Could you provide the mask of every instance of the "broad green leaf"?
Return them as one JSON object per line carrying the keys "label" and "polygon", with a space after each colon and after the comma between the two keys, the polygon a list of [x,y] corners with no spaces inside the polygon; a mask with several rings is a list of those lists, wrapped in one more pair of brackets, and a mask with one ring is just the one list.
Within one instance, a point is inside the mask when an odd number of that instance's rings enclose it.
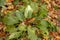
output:
{"label": "broad green leaf", "polygon": [[16,13],[17,19],[20,19],[18,20],[22,21],[24,20],[24,16],[23,13],[17,10],[15,13]]}
{"label": "broad green leaf", "polygon": [[30,10],[28,13],[28,18],[31,18],[32,16],[32,12]]}
{"label": "broad green leaf", "polygon": [[18,38],[19,37],[21,33],[19,32],[13,32],[15,33],[11,33],[11,36],[10,34],[9,39]]}
{"label": "broad green leaf", "polygon": [[25,18],[27,18],[31,16],[32,16],[33,9],[32,9],[30,5],[27,5],[26,10],[25,8],[25,13],[24,14]]}
{"label": "broad green leaf", "polygon": [[45,20],[41,20],[40,24],[38,24],[38,28],[43,31],[42,33],[44,36],[49,35],[47,27],[49,26],[49,23]]}
{"label": "broad green leaf", "polygon": [[41,20],[39,24],[38,23],[38,28],[40,28],[42,30],[46,30],[49,25],[49,22],[45,20]]}
{"label": "broad green leaf", "polygon": [[33,29],[28,27],[28,38],[31,40],[37,40],[37,35],[36,37],[35,30]]}
{"label": "broad green leaf", "polygon": [[11,16],[9,17],[4,17],[3,21],[4,21],[5,24],[10,25],[16,24],[18,22],[16,18],[14,18]]}
{"label": "broad green leaf", "polygon": [[45,27],[48,27],[49,26],[49,22],[45,20],[41,20],[41,25]]}
{"label": "broad green leaf", "polygon": [[14,25],[10,25],[8,26],[7,26],[5,31],[6,31],[10,33],[16,32],[17,31],[17,27],[16,29]]}
{"label": "broad green leaf", "polygon": [[18,21],[17,17],[13,16],[13,14],[9,14],[5,16],[4,15],[3,22],[7,25],[12,25],[18,23]]}

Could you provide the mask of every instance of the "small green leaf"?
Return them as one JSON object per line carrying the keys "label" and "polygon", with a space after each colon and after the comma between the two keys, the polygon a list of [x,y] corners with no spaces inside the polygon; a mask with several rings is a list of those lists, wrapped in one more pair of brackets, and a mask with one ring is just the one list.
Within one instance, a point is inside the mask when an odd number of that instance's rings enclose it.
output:
{"label": "small green leaf", "polygon": [[17,31],[17,27],[16,29],[14,25],[10,25],[8,26],[7,26],[5,31],[6,31],[10,33],[16,32]]}
{"label": "small green leaf", "polygon": [[31,40],[37,40],[37,35],[36,37],[35,30],[33,29],[28,27],[28,38]]}
{"label": "small green leaf", "polygon": [[18,28],[20,31],[26,31],[26,25],[24,25],[20,24]]}
{"label": "small green leaf", "polygon": [[32,1],[30,5],[33,10],[33,11],[37,12],[38,10],[38,3],[34,2],[33,3]]}
{"label": "small green leaf", "polygon": [[24,5],[20,5],[18,8],[18,9],[20,12],[24,12],[25,10],[25,6]]}
{"label": "small green leaf", "polygon": [[15,33],[11,33],[11,36],[10,34],[9,39],[18,38],[20,36],[20,32],[13,32]]}
{"label": "small green leaf", "polygon": [[48,27],[49,26],[49,22],[45,20],[41,20],[41,25],[45,27]]}
{"label": "small green leaf", "polygon": [[15,13],[16,13],[17,18],[21,21],[25,20],[24,19],[24,17],[23,13],[17,10]]}
{"label": "small green leaf", "polygon": [[25,10],[24,16],[26,17],[24,18],[28,18],[29,16],[33,16],[32,15],[33,10],[30,5],[28,5]]}

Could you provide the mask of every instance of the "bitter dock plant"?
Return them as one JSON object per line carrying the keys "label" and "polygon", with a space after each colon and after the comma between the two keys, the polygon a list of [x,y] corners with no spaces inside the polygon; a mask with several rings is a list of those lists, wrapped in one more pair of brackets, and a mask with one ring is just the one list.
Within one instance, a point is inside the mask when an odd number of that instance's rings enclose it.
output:
{"label": "bitter dock plant", "polygon": [[[56,26],[51,22],[48,20],[44,20],[49,17],[48,16],[49,11],[47,7],[47,3],[44,1],[43,3],[42,0],[0,0],[0,22],[4,23],[3,24],[2,27],[4,24],[4,28],[2,29],[4,33],[5,32],[7,33],[4,35],[0,34],[1,35],[3,36],[0,38],[0,40],[6,39],[4,40],[44,40],[42,39],[47,40],[51,39],[51,37],[50,33],[53,32],[57,32],[57,26]],[[8,34],[9,34],[9,35],[8,36]],[[52,38],[53,38],[53,37],[52,36]]]}

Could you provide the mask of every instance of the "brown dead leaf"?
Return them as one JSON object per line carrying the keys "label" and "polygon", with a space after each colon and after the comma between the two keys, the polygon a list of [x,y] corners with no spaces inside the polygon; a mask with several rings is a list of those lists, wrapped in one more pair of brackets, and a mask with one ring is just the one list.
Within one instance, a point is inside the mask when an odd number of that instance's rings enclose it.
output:
{"label": "brown dead leaf", "polygon": [[56,13],[59,17],[60,13],[60,9],[58,10],[56,10]]}
{"label": "brown dead leaf", "polygon": [[1,31],[4,27],[3,23],[1,21],[0,23],[0,29]]}
{"label": "brown dead leaf", "polygon": [[60,0],[55,0],[55,3],[58,5],[60,5]]}
{"label": "brown dead leaf", "polygon": [[50,32],[50,35],[54,37],[58,36],[58,33],[56,32]]}
{"label": "brown dead leaf", "polygon": [[6,0],[6,2],[13,2],[15,0]]}
{"label": "brown dead leaf", "polygon": [[6,35],[6,33],[4,32],[0,32],[0,37],[5,37]]}
{"label": "brown dead leaf", "polygon": [[23,22],[26,24],[28,24],[34,21],[36,19],[34,18],[31,18],[27,19]]}

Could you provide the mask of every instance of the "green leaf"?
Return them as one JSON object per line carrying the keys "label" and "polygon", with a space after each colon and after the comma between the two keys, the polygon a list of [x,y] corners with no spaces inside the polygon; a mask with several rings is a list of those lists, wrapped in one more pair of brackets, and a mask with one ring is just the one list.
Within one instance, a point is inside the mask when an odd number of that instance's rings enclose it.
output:
{"label": "green leaf", "polygon": [[10,34],[9,39],[18,38],[19,37],[21,33],[19,32],[13,32],[15,33],[11,33],[11,36]]}
{"label": "green leaf", "polygon": [[41,30],[42,30],[42,33],[44,36],[49,35],[47,27],[49,26],[49,23],[45,20],[41,20],[41,22],[39,23],[37,27]]}
{"label": "green leaf", "polygon": [[17,10],[15,13],[16,13],[17,18],[21,21],[25,20],[24,19],[24,17],[23,13]]}
{"label": "green leaf", "polygon": [[24,25],[20,24],[18,28],[20,31],[26,31],[26,25]]}
{"label": "green leaf", "polygon": [[42,4],[40,7],[40,13],[39,11],[40,16],[39,14],[40,19],[45,18],[46,17],[48,13],[48,9],[46,8],[46,4]]}
{"label": "green leaf", "polygon": [[49,26],[49,22],[45,20],[41,20],[41,25],[45,27],[48,27]]}
{"label": "green leaf", "polygon": [[5,2],[5,0],[0,0],[0,6],[3,6]]}
{"label": "green leaf", "polygon": [[40,28],[42,30],[48,29],[46,28],[50,25],[48,21],[44,20],[41,20],[39,24],[38,23],[38,28]]}
{"label": "green leaf", "polygon": [[18,21],[17,17],[13,16],[12,12],[11,14],[6,15],[3,19],[3,22],[7,25],[12,25],[18,23]]}
{"label": "green leaf", "polygon": [[57,26],[54,25],[54,24],[50,22],[50,26],[49,27],[50,31],[56,32],[57,30]]}
{"label": "green leaf", "polygon": [[31,40],[37,40],[37,35],[36,37],[35,30],[33,29],[28,27],[28,38]]}
{"label": "green leaf", "polygon": [[32,15],[33,10],[30,5],[27,5],[26,10],[25,8],[25,13],[24,14],[25,18],[29,18],[28,17],[30,18]]}
{"label": "green leaf", "polygon": [[38,10],[38,3],[34,2],[33,3],[32,1],[30,5],[33,10],[33,11],[37,12]]}
{"label": "green leaf", "polygon": [[25,10],[25,6],[24,5],[20,5],[18,8],[19,11],[24,12]]}
{"label": "green leaf", "polygon": [[4,21],[5,24],[10,25],[16,24],[18,22],[16,18],[14,18],[11,16],[9,17],[4,17],[3,21]]}
{"label": "green leaf", "polygon": [[5,31],[6,31],[10,33],[16,32],[17,31],[17,27],[16,29],[14,25],[10,25],[8,26],[7,26]]}

